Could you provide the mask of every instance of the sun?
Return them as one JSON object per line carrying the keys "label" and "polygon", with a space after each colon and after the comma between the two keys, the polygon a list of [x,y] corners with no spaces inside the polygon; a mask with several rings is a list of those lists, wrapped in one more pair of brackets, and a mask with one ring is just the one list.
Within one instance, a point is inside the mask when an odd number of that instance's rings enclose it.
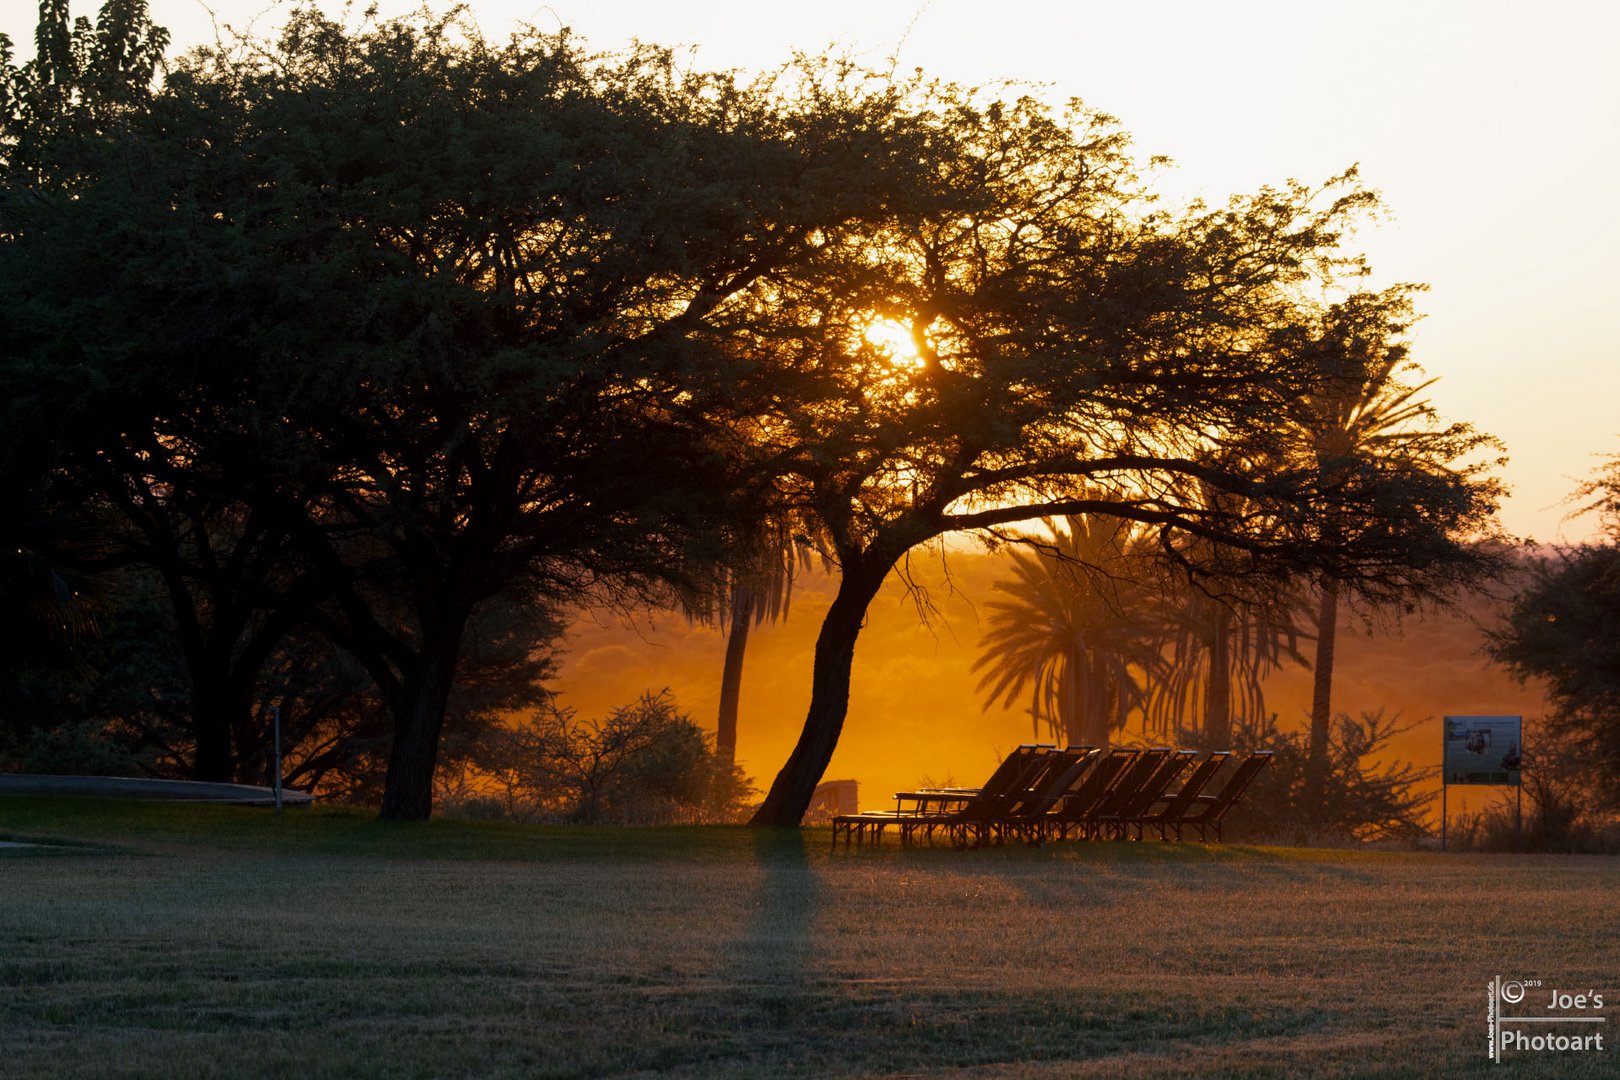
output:
{"label": "sun", "polygon": [[862,339],[885,356],[894,365],[905,368],[923,368],[925,363],[917,348],[911,327],[897,320],[883,317],[874,317],[861,332]]}

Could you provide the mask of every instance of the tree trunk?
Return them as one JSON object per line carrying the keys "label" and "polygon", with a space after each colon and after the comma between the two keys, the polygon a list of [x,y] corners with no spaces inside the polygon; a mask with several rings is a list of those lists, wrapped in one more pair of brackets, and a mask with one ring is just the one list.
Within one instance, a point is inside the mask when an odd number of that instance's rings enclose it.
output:
{"label": "tree trunk", "polygon": [[454,681],[461,640],[469,613],[463,611],[444,617],[437,626],[424,626],[424,642],[415,659],[414,670],[407,672],[400,692],[391,704],[395,731],[379,816],[383,820],[424,821],[432,814],[433,784],[447,703]]}
{"label": "tree trunk", "polygon": [[1065,744],[1069,744],[1084,741],[1088,716],[1083,710],[1078,676],[1079,650],[1074,650],[1065,657],[1063,663],[1063,675],[1060,686],[1061,731],[1052,731],[1053,736],[1060,736]]}
{"label": "tree trunk", "polygon": [[880,588],[893,560],[846,561],[837,594],[823,621],[815,650],[811,699],[803,731],[791,755],[775,779],[765,799],[749,823],[755,826],[798,826],[834,752],[847,711],[854,648],[868,607]]}
{"label": "tree trunk", "polygon": [[1320,815],[1328,762],[1327,756],[1332,717],[1331,694],[1336,647],[1337,610],[1339,594],[1339,581],[1324,574],[1320,583],[1320,600],[1314,670],[1310,736],[1305,773],[1304,806],[1307,814],[1314,819]]}
{"label": "tree trunk", "polygon": [[1232,734],[1231,695],[1231,613],[1223,607],[1217,611],[1210,648],[1208,676],[1205,689],[1204,736],[1207,748],[1213,750],[1231,750]]}
{"label": "tree trunk", "polygon": [[734,766],[741,679],[748,637],[755,610],[754,594],[748,587],[740,585],[733,589],[730,626],[722,676],[716,734],[716,757],[723,775],[729,776]]}
{"label": "tree trunk", "polygon": [[1080,742],[1096,746],[1105,753],[1110,749],[1114,712],[1111,701],[1099,689],[1109,684],[1103,663],[1094,656],[1090,673],[1091,688],[1087,699],[1091,723]]}
{"label": "tree trunk", "polygon": [[192,780],[229,783],[235,780],[232,737],[237,711],[246,709],[246,703],[233,700],[229,675],[201,675],[194,668],[192,720],[196,743],[192,772]]}

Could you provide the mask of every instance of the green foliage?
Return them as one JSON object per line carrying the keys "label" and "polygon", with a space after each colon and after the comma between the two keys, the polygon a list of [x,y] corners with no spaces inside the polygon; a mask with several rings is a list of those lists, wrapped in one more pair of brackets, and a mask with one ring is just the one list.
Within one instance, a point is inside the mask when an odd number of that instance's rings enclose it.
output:
{"label": "green foliage", "polygon": [[103,135],[146,104],[169,41],[168,31],[150,22],[146,0],[105,0],[94,23],[82,16],[71,19],[68,0],[40,0],[33,59],[20,66],[12,65],[13,43],[0,34],[0,173],[17,170],[45,182],[71,182],[79,158],[68,136]]}
{"label": "green foliage", "polygon": [[718,763],[707,734],[679,711],[666,690],[615,709],[601,720],[579,720],[572,710],[548,704],[513,728],[492,763],[514,811],[554,816],[576,823],[662,824],[737,820],[751,789],[739,770]]}
{"label": "green foliage", "polygon": [[31,731],[16,749],[15,771],[34,774],[69,775],[139,776],[150,772],[150,762],[131,743],[127,728],[110,730],[106,725],[93,721],[81,721]]}
{"label": "green foliage", "polygon": [[[709,440],[699,377],[715,370],[716,352],[695,335],[726,297],[806,249],[807,215],[835,192],[831,159],[812,172],[825,194],[811,199],[805,161],[842,138],[835,125],[818,133],[769,107],[770,97],[723,76],[686,75],[659,49],[593,59],[567,36],[524,35],[498,48],[449,18],[342,27],[305,8],[276,43],[202,51],[178,63],[149,109],[112,138],[78,138],[72,198],[39,183],[10,229],[1,271],[16,348],[6,360],[26,408],[72,421],[74,455],[90,477],[167,538],[243,531],[257,519],[282,533],[217,563],[256,567],[258,578],[193,577],[198,543],[160,545],[189,588],[170,591],[213,621],[230,607],[247,615],[212,626],[227,643],[303,616],[358,660],[393,720],[389,813],[425,817],[444,713],[470,617],[497,596],[544,605],[592,588],[645,589],[659,576],[696,575],[721,547],[734,510],[724,453]],[[254,672],[243,669],[218,694],[237,713]],[[233,599],[197,604],[196,584]],[[267,655],[266,640],[233,651]]]}

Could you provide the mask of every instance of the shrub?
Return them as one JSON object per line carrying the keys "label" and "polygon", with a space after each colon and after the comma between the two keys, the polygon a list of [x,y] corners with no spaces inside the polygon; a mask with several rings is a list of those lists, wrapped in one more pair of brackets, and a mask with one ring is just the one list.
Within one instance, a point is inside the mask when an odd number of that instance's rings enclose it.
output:
{"label": "shrub", "polygon": [[108,729],[109,725],[93,720],[84,720],[32,731],[21,742],[15,751],[15,769],[20,772],[51,775],[144,776],[151,772],[150,755],[137,753],[124,733]]}
{"label": "shrub", "polygon": [[1415,840],[1429,832],[1425,814],[1435,795],[1416,789],[1433,772],[1401,760],[1384,761],[1390,741],[1409,729],[1379,710],[1356,718],[1338,713],[1330,730],[1327,767],[1319,806],[1308,806],[1305,791],[1305,769],[1308,753],[1308,732],[1280,732],[1275,718],[1236,725],[1234,744],[1245,749],[1272,751],[1275,756],[1230,813],[1227,838],[1266,838],[1298,843],[1317,842]]}
{"label": "shrub", "polygon": [[[714,755],[711,737],[677,709],[667,689],[611,711],[606,718],[581,720],[571,710],[548,703],[506,735],[496,772],[510,815],[589,823],[648,824],[738,821],[753,788],[735,767],[727,774]],[[468,800],[482,816],[491,814],[488,796]]]}

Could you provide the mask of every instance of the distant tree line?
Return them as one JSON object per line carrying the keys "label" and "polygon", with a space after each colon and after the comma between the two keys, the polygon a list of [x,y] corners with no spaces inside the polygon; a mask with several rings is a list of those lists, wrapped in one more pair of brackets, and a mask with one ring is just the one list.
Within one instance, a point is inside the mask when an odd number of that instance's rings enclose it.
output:
{"label": "distant tree line", "polygon": [[[593,55],[569,35],[525,31],[497,45],[454,16],[344,26],[306,8],[277,37],[197,50],[159,69],[165,41],[139,0],[108,0],[97,23],[69,22],[65,0],[45,0],[35,60],[5,67],[0,136],[0,363],[9,392],[0,433],[7,505],[4,586],[15,612],[6,679],[35,688],[5,718],[9,739],[28,739],[63,715],[107,719],[166,769],[209,779],[262,775],[267,707],[280,707],[308,777],[362,759],[385,818],[427,818],[441,764],[468,758],[501,710],[538,707],[560,613],[577,602],[676,606],[746,625],[773,606],[773,569],[814,552],[834,566],[839,586],[819,632],[804,731],[753,820],[796,824],[832,754],[845,718],[854,648],[870,602],[898,560],[951,533],[1037,546],[1022,523],[1043,517],[1095,521],[1151,560],[1155,577],[1212,603],[1188,640],[1229,642],[1237,622],[1301,580],[1364,604],[1415,603],[1478,575],[1498,494],[1491,438],[1407,407],[1403,345],[1412,289],[1362,292],[1340,234],[1376,201],[1353,174],[1175,210],[1154,203],[1120,127],[1102,114],[806,57],[762,78],[690,71],[664,49]],[[867,334],[876,319],[907,328],[918,360],[902,362]],[[1231,723],[1232,694],[1209,693],[1204,722]],[[1310,736],[1325,767],[1330,731],[1325,714]],[[1104,569],[1078,546],[1066,562]]]}

